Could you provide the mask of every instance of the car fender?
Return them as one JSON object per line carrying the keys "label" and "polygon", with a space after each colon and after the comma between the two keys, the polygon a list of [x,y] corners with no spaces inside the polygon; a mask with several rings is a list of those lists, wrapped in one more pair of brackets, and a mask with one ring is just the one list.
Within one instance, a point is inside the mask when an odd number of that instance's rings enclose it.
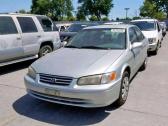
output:
{"label": "car fender", "polygon": [[123,74],[128,67],[130,69],[129,73],[130,71],[130,78],[132,73],[130,65],[126,63],[126,65],[125,63],[122,67],[120,76],[122,77]]}

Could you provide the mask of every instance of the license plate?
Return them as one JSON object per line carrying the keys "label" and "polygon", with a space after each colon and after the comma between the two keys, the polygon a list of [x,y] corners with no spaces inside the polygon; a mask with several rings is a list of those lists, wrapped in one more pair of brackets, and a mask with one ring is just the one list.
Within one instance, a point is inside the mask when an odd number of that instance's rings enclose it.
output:
{"label": "license plate", "polygon": [[48,89],[45,89],[45,93],[49,95],[58,96],[60,96],[60,91]]}

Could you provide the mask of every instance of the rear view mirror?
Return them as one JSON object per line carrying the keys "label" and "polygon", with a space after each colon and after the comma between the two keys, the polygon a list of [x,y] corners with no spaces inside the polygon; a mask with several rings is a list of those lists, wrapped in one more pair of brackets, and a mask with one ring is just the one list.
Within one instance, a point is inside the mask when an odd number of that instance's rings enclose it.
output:
{"label": "rear view mirror", "polygon": [[141,47],[143,44],[140,42],[136,42],[132,44],[132,48],[134,49],[135,48]]}

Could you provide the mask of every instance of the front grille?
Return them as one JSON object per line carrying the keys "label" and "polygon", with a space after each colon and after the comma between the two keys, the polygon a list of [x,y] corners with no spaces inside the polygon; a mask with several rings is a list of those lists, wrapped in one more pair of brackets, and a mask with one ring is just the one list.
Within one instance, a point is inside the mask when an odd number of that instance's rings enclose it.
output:
{"label": "front grille", "polygon": [[72,77],[59,76],[55,75],[44,74],[40,74],[40,82],[51,85],[53,85],[66,86],[70,85],[73,79]]}

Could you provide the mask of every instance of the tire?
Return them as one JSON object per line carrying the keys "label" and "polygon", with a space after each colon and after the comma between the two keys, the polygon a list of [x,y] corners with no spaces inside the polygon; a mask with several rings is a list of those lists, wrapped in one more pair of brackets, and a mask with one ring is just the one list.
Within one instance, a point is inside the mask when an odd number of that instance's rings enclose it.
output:
{"label": "tire", "polygon": [[147,58],[148,59],[147,57],[140,68],[141,71],[144,71],[147,67],[147,60],[148,62]]}
{"label": "tire", "polygon": [[45,45],[41,47],[39,51],[39,55],[38,53],[39,57],[40,58],[46,55],[47,54],[52,52],[53,50],[51,46],[49,45]]}
{"label": "tire", "polygon": [[122,78],[121,83],[120,91],[119,98],[116,102],[116,104],[118,107],[123,105],[126,101],[128,96],[129,88],[130,77],[129,79],[130,75],[127,71],[125,71]]}
{"label": "tire", "polygon": [[160,47],[160,44],[158,43],[155,51],[153,51],[153,54],[156,55],[158,54],[158,51]]}

